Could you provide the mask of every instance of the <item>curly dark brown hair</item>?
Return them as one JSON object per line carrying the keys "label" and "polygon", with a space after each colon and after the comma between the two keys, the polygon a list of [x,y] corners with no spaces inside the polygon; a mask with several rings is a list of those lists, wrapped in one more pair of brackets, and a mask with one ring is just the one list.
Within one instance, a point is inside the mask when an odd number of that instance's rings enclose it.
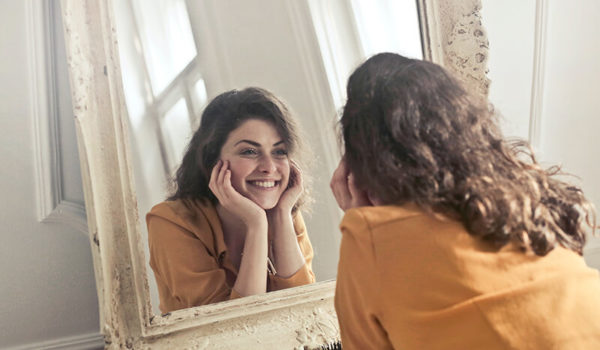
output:
{"label": "curly dark brown hair", "polygon": [[218,201],[208,186],[212,170],[219,158],[221,150],[230,133],[246,121],[252,119],[260,119],[272,124],[284,141],[290,160],[294,161],[302,172],[304,190],[294,207],[293,212],[301,208],[305,209],[306,204],[310,202],[310,191],[311,179],[305,170],[307,160],[310,153],[308,148],[302,141],[300,128],[285,104],[272,93],[264,89],[256,87],[249,87],[242,90],[233,90],[222,93],[213,99],[205,108],[201,117],[201,123],[188,144],[182,161],[173,180],[174,193],[169,196],[168,200],[187,199],[207,200],[216,205]]}
{"label": "curly dark brown hair", "polygon": [[493,112],[485,99],[466,90],[458,80],[443,68],[431,62],[410,59],[393,53],[381,53],[370,58],[355,70],[349,79],[347,87],[347,100],[340,123],[344,141],[346,163],[361,188],[385,204],[401,205],[412,201],[429,213],[440,212],[462,221],[469,233],[493,244],[498,249],[512,241],[540,256],[547,254],[558,244],[581,254],[586,240],[586,225],[595,230],[595,210],[580,189],[558,179],[560,168],[541,169],[526,141],[508,142],[503,137]]}

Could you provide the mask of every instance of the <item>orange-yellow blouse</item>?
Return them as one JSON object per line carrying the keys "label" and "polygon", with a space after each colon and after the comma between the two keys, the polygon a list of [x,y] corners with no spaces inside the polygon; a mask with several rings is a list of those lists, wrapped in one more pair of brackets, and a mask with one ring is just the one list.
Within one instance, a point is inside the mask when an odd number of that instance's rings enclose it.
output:
{"label": "orange-yellow blouse", "polygon": [[[161,312],[166,313],[174,310],[224,301],[240,297],[227,282],[227,273],[237,277],[238,270],[234,267],[228,255],[221,224],[215,208],[212,204],[193,200],[176,200],[163,202],[153,207],[146,217],[148,229],[150,257],[150,265],[154,272],[159,294]],[[268,274],[267,292],[313,283],[315,279],[312,269],[313,250],[301,214],[297,213],[294,217],[293,223],[300,249],[306,261],[305,265],[293,275],[287,278]]]}
{"label": "orange-yellow blouse", "polygon": [[393,206],[365,207],[348,210],[341,224],[342,240],[335,299],[344,350],[395,349],[600,349],[600,278],[597,270],[587,267],[582,257],[572,251],[558,247],[544,257],[523,253],[513,244],[496,251],[479,239],[469,235],[460,222],[435,218],[411,205],[401,207]]}

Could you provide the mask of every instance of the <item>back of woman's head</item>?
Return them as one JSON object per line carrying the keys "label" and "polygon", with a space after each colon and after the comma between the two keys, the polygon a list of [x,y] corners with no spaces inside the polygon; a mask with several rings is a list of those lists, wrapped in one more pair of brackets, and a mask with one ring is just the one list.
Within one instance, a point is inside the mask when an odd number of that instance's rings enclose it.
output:
{"label": "back of woman's head", "polygon": [[458,80],[440,66],[426,61],[408,59],[396,54],[384,53],[372,57],[356,69],[349,79],[347,89],[348,98],[341,121],[345,150],[346,163],[361,188],[383,203],[400,205],[411,202],[430,212],[441,212],[459,218],[471,234],[481,237],[499,248],[514,240],[539,255],[544,255],[558,244],[581,253],[585,240],[584,219],[595,217],[593,208],[578,189],[555,178],[558,169],[542,170],[531,155],[527,161],[528,150],[523,142],[510,145],[504,140],[486,100],[467,91]]}
{"label": "back of woman's head", "polygon": [[[214,204],[218,201],[208,186],[212,169],[219,159],[221,150],[230,133],[246,121],[252,119],[258,119],[271,123],[275,128],[284,142],[289,156],[302,168],[304,158],[303,154],[306,150],[299,134],[299,127],[285,104],[270,92],[264,89],[255,87],[251,87],[241,90],[231,90],[217,96],[206,106],[202,114],[200,126],[192,137],[186,149],[183,159],[174,179],[175,191],[168,199],[173,200],[183,198],[208,200]],[[306,199],[302,197],[299,205]]]}

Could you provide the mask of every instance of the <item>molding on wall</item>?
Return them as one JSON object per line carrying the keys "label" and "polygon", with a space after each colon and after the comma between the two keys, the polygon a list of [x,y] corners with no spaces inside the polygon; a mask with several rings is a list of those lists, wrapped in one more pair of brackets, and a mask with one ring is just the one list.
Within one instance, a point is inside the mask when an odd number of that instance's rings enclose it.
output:
{"label": "molding on wall", "polygon": [[37,219],[41,222],[50,222],[66,224],[86,234],[88,233],[85,209],[82,204],[69,201],[64,198],[61,184],[62,174],[60,163],[59,131],[58,127],[59,117],[57,104],[54,53],[55,46],[53,32],[53,12],[52,2],[48,1],[26,1],[28,47],[31,54],[29,63],[30,69],[30,93],[32,102],[31,109],[33,129],[34,167],[37,198]]}
{"label": "molding on wall", "polygon": [[104,349],[105,344],[103,335],[97,332],[68,337],[64,337],[47,341],[26,344],[6,349],[7,350],[82,350],[97,350]]}
{"label": "molding on wall", "polygon": [[547,15],[547,0],[536,0],[536,4],[535,27],[533,73],[532,82],[530,112],[529,137],[529,141],[534,151],[539,151],[541,146],[541,132],[543,105],[544,82],[545,66],[546,41]]}

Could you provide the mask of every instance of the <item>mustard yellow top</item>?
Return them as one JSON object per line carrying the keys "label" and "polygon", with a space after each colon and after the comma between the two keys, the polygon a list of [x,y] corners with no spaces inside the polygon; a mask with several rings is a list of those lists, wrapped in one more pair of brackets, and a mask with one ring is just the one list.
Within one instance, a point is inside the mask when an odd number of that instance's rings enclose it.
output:
{"label": "mustard yellow top", "polygon": [[597,270],[587,267],[582,257],[572,251],[558,247],[544,257],[523,253],[514,244],[495,251],[482,241],[468,234],[460,222],[437,219],[412,206],[358,207],[347,211],[341,223],[342,240],[335,299],[335,305],[340,325],[343,350],[393,349],[600,349],[600,278]]}
{"label": "mustard yellow top", "polygon": [[[226,281],[235,281],[238,271],[233,265],[228,255],[220,220],[213,204],[190,200],[164,201],[153,207],[146,217],[148,232],[150,256],[150,265],[154,272],[159,294],[160,303],[159,308],[164,313],[179,309],[209,304],[241,297]],[[294,227],[300,249],[306,261],[305,265],[293,275],[287,278],[269,274],[268,278],[267,291],[273,291],[316,282],[312,268],[313,250],[301,214],[297,213],[293,220]]]}

